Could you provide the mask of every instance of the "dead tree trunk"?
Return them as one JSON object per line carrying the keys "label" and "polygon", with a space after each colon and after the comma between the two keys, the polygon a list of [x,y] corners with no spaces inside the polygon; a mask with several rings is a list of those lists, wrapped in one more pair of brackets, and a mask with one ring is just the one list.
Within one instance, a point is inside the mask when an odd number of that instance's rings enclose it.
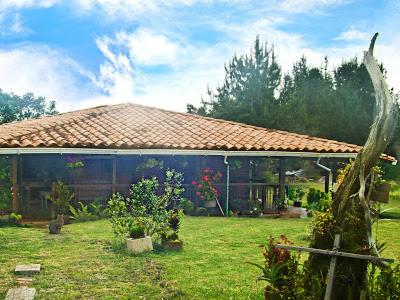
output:
{"label": "dead tree trunk", "polygon": [[[372,170],[389,143],[395,127],[397,114],[397,105],[391,96],[383,75],[373,54],[374,45],[378,34],[373,37],[368,51],[364,52],[363,62],[367,69],[374,87],[377,111],[367,140],[364,146],[357,156],[334,196],[332,207],[333,219],[330,223],[332,229],[327,231],[323,234],[314,234],[310,247],[328,249],[332,247],[334,233],[340,233],[342,237],[341,246],[342,251],[365,254],[378,255],[372,233],[372,219],[369,200],[371,184],[374,178]],[[334,299],[359,299],[361,291],[366,288],[367,263],[362,261],[341,259],[338,263],[337,272],[335,276]],[[310,272],[321,272],[326,275],[327,261],[320,257],[310,256],[308,267]]]}

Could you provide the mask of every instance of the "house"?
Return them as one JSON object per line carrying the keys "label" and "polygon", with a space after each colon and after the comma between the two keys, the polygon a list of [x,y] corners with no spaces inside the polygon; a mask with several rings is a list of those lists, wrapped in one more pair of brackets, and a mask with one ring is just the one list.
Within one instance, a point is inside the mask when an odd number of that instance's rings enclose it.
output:
{"label": "house", "polygon": [[[222,171],[223,181],[218,183],[219,198],[224,210],[243,208],[249,200],[261,199],[264,212],[276,211],[275,200],[284,199],[285,159],[292,157],[316,160],[323,159],[324,163],[333,167],[338,160],[354,158],[361,147],[356,145],[282,131],[261,128],[244,124],[127,103],[116,105],[102,106],[24,121],[0,125],[0,156],[7,156],[10,160],[12,179],[12,209],[27,215],[47,213],[50,208],[46,197],[54,191],[54,185],[57,180],[63,180],[75,193],[77,201],[91,201],[97,198],[104,202],[113,192],[127,193],[131,183],[143,176],[158,176],[161,182],[167,168],[173,168],[184,173],[185,196],[201,205],[201,201],[197,198],[191,182],[197,178],[204,167]],[[266,179],[265,172],[272,164],[279,167],[279,176],[275,179]],[[394,158],[384,155],[382,159],[393,162]]]}

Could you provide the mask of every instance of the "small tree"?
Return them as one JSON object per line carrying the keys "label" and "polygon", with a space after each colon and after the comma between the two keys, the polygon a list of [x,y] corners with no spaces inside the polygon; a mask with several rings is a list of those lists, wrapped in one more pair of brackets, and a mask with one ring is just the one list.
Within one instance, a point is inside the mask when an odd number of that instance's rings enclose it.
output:
{"label": "small tree", "polygon": [[71,192],[69,188],[61,181],[57,181],[55,188],[55,193],[49,198],[56,208],[57,215],[58,214],[67,214],[69,211],[70,204],[75,195],[75,194]]}

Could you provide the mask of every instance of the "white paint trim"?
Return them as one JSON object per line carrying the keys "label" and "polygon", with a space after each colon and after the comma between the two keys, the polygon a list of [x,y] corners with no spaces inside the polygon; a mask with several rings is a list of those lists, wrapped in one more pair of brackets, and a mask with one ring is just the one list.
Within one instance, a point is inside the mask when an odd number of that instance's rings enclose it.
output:
{"label": "white paint trim", "polygon": [[189,150],[167,149],[101,149],[79,148],[0,148],[0,155],[21,154],[99,154],[106,155],[104,154],[113,155],[192,155],[215,156],[225,156],[230,157],[234,156],[261,157],[305,157],[316,158],[320,157],[331,158],[355,158],[358,153],[330,153],[308,152],[269,151],[234,151],[212,150]]}

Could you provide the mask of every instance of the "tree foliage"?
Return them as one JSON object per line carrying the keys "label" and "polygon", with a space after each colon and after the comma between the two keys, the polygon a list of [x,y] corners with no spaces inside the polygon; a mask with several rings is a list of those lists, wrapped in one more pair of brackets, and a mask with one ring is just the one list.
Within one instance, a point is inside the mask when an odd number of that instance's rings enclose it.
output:
{"label": "tree foliage", "polygon": [[[209,89],[206,99],[202,99],[201,105],[197,107],[189,104],[187,108],[188,112],[218,118],[269,128],[284,130],[362,145],[366,141],[373,118],[375,107],[374,91],[371,80],[364,65],[355,58],[343,62],[332,70],[328,70],[328,58],[324,60],[319,68],[310,67],[305,56],[295,63],[291,71],[286,74],[282,73],[273,48],[261,43],[258,36],[250,53],[239,56],[235,55],[225,68],[225,79],[223,84],[214,90]],[[400,134],[400,124],[395,134]]]}
{"label": "tree foliage", "polygon": [[28,119],[38,118],[45,115],[52,115],[57,113],[56,108],[55,101],[46,102],[46,99],[43,97],[35,97],[33,93],[28,93],[22,96],[19,96],[12,93],[6,93],[0,89],[0,124]]}

